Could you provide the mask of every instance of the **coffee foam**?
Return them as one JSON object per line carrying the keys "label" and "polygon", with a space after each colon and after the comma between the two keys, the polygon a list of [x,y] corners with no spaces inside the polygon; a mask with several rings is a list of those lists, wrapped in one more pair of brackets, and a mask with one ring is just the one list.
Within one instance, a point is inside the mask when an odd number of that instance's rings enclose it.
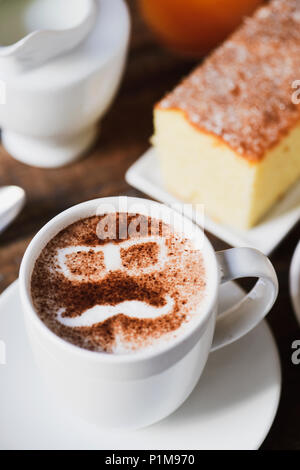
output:
{"label": "coffee foam", "polygon": [[[188,328],[192,327],[205,309],[207,285],[207,271],[202,253],[194,247],[191,241],[173,232],[171,227],[158,223],[156,233],[139,233],[128,239],[101,240],[95,235],[97,224],[102,216],[94,216],[74,223],[62,231],[49,242],[36,261],[32,276],[31,288],[33,301],[38,314],[47,326],[59,336],[72,343],[87,349],[119,354],[125,354],[147,349],[156,350],[179,335]],[[128,214],[128,224],[136,217]],[[119,218],[124,214],[117,214]]]}

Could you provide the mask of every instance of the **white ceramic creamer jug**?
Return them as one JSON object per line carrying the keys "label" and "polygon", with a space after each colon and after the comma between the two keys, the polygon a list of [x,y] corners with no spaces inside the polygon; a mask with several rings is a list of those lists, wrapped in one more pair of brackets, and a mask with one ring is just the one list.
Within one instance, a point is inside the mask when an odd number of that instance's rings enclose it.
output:
{"label": "white ceramic creamer jug", "polygon": [[0,0],[0,126],[2,130],[2,142],[9,153],[15,158],[30,165],[48,168],[62,166],[71,162],[81,156],[93,142],[98,132],[98,122],[109,106],[118,88],[121,79],[126,57],[130,27],[130,20],[124,0]]}
{"label": "white ceramic creamer jug", "polygon": [[0,5],[0,58],[1,68],[23,66],[32,67],[71,49],[80,43],[87,35],[94,26],[96,11],[96,4],[94,0],[1,0]]}

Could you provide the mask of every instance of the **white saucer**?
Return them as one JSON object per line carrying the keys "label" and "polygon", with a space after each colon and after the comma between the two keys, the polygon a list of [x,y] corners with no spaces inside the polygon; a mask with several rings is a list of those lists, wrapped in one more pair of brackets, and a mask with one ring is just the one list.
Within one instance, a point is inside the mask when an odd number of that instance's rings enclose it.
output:
{"label": "white saucer", "polygon": [[294,310],[296,314],[297,319],[300,325],[300,241],[299,241],[293,256],[290,269],[290,293]]}
{"label": "white saucer", "polygon": [[[297,222],[300,218],[300,181],[286,194],[267,215],[260,224],[249,230],[242,230],[234,229],[228,226],[222,225],[205,216],[205,229],[218,237],[233,246],[246,246],[253,247],[258,249],[267,255],[269,255]],[[145,154],[136,161],[126,173],[126,181],[132,186],[153,198],[169,205],[181,202],[166,191],[163,185],[160,173],[155,148],[150,148]]]}
{"label": "white saucer", "polygon": [[[277,348],[266,322],[262,322],[256,329],[241,340],[221,350],[211,354],[203,376],[191,396],[173,415],[157,424],[142,430],[124,433],[101,430],[71,415],[50,397],[35,366],[24,328],[24,324],[18,291],[18,285],[15,281],[0,298],[0,340],[6,344],[6,365],[0,365],[0,449],[100,449],[109,450],[142,449],[256,449],[261,445],[271,426],[277,410],[281,387],[281,374]],[[222,308],[226,308],[240,297],[242,290],[232,283],[222,287]]]}

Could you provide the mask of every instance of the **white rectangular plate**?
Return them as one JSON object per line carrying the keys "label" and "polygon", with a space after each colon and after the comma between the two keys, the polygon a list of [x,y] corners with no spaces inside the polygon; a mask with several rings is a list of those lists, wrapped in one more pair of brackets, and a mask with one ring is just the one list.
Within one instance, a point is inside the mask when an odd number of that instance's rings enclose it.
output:
{"label": "white rectangular plate", "polygon": [[[260,223],[252,229],[246,230],[239,230],[216,222],[205,215],[204,229],[233,246],[246,246],[253,247],[258,249],[267,255],[271,253],[292,228],[300,219],[300,181],[289,190],[289,192],[274,207]],[[173,196],[164,188],[159,169],[158,161],[155,149],[151,147],[147,152],[138,159],[129,169],[126,174],[126,181],[132,186],[151,197],[168,205],[182,202],[177,199]]]}

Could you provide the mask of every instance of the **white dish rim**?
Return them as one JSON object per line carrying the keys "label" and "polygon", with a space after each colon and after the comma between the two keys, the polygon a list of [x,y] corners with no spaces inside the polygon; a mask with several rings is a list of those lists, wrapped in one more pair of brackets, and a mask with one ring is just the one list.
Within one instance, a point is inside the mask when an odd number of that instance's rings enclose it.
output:
{"label": "white dish rim", "polygon": [[293,254],[293,255],[290,267],[289,280],[290,294],[292,303],[296,316],[297,320],[300,326],[300,239]]}

